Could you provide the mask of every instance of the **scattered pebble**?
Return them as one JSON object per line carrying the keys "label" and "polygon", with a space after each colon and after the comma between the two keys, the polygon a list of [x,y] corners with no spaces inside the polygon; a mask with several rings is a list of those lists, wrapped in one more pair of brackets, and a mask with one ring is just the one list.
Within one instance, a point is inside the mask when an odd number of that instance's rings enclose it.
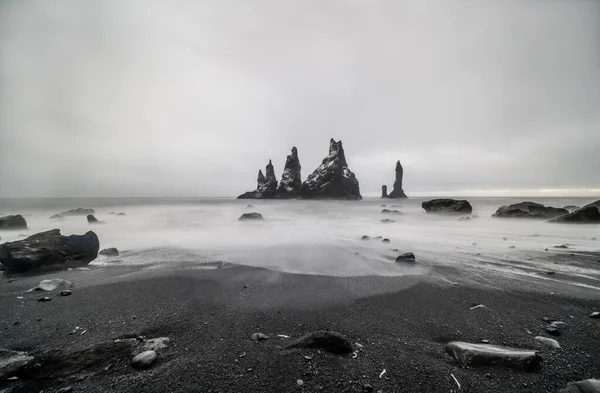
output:
{"label": "scattered pebble", "polygon": [[382,241],[382,243],[390,243],[390,239],[386,238],[385,237]]}
{"label": "scattered pebble", "polygon": [[144,369],[149,368],[153,364],[157,357],[157,352],[150,350],[149,351],[145,351],[135,356],[132,360],[132,367],[139,369]]}
{"label": "scattered pebble", "polygon": [[363,235],[365,236],[362,236],[361,240],[370,240],[370,237],[367,235]]}
{"label": "scattered pebble", "polygon": [[549,338],[541,336],[536,336],[534,339],[552,348],[559,349],[557,348],[561,348],[559,344],[556,340]]}
{"label": "scattered pebble", "polygon": [[373,390],[373,389],[372,385],[368,384],[364,384],[363,387],[363,392],[368,393],[372,392]]}
{"label": "scattered pebble", "polygon": [[42,297],[37,300],[40,302],[47,302],[52,300],[51,298],[47,297]]}
{"label": "scattered pebble", "polygon": [[298,386],[303,386],[304,382],[302,379],[297,379],[296,383],[297,383]]}
{"label": "scattered pebble", "polygon": [[568,246],[564,244],[562,245],[557,245],[553,247],[555,248],[564,249],[568,249]]}
{"label": "scattered pebble", "polygon": [[251,339],[256,342],[266,340],[270,337],[262,333],[254,333],[251,335]]}
{"label": "scattered pebble", "polygon": [[561,334],[560,330],[557,327],[553,326],[550,326],[546,327],[546,332],[551,335],[556,336],[560,336]]}
{"label": "scattered pebble", "polygon": [[73,293],[69,290],[62,290],[64,291],[60,291],[59,295],[62,296],[69,296]]}
{"label": "scattered pebble", "polygon": [[599,312],[595,311],[597,312],[593,312],[590,314],[590,318],[599,319],[600,317],[600,312]]}
{"label": "scattered pebble", "polygon": [[64,387],[56,391],[56,393],[68,393],[73,391],[73,388],[70,386],[66,386],[68,387]]}
{"label": "scattered pebble", "polygon": [[398,256],[395,261],[396,262],[415,262],[416,259],[414,254],[412,252],[408,252]]}
{"label": "scattered pebble", "polygon": [[478,304],[469,308],[472,310],[480,308],[487,308],[482,304]]}
{"label": "scattered pebble", "polygon": [[516,246],[512,245],[507,248],[511,249],[516,249]]}

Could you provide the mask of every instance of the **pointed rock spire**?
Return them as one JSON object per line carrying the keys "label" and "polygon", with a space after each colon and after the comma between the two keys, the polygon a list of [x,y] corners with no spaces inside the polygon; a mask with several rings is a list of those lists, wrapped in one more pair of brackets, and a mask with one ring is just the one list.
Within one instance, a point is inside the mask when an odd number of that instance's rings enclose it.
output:
{"label": "pointed rock spire", "polygon": [[271,199],[275,198],[277,189],[277,181],[275,176],[273,164],[270,159],[266,167],[266,177],[261,170],[259,170],[257,180],[257,186],[256,190],[247,192],[237,197],[237,199]]}
{"label": "pointed rock spire", "polygon": [[387,187],[387,185],[382,185],[382,194],[381,198],[388,198]]}
{"label": "pointed rock spire", "polygon": [[296,147],[292,147],[291,154],[287,156],[286,162],[279,186],[277,190],[277,198],[286,199],[298,197],[302,182],[301,181],[301,166],[299,161],[297,149]]}
{"label": "pointed rock spire", "polygon": [[330,139],[329,155],[323,160],[321,165],[311,174],[301,186],[300,193],[300,197],[307,199],[362,199],[360,192],[359,183],[354,174],[349,170],[341,140],[337,143],[334,139]]}
{"label": "pointed rock spire", "polygon": [[403,190],[403,168],[400,162],[401,161],[397,161],[395,171],[395,180],[392,192],[388,196],[388,198],[408,198]]}

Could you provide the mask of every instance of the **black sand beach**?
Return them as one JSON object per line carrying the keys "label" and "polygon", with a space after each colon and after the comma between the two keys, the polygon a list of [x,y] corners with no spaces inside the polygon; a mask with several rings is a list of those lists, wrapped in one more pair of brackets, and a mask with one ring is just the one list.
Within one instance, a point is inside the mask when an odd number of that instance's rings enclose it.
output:
{"label": "black sand beach", "polygon": [[[600,293],[595,289],[564,283],[560,273],[550,276],[541,271],[538,278],[508,279],[502,275],[469,273],[450,267],[434,266],[426,276],[350,278],[292,274],[226,264],[215,264],[199,268],[182,265],[169,269],[122,267],[79,269],[38,276],[3,278],[0,284],[0,347],[27,352],[33,356],[55,348],[71,353],[120,338],[143,337],[169,337],[170,342],[149,370],[132,369],[130,356],[101,354],[98,364],[74,373],[40,364],[37,371],[25,378],[0,382],[0,389],[14,386],[13,392],[54,392],[70,386],[74,392],[396,392],[556,392],[568,382],[597,377],[600,369],[600,320],[588,317],[591,312],[600,310]],[[499,367],[464,368],[444,352],[444,343],[455,340],[481,342],[540,350],[543,361],[537,369],[527,372]],[[320,350],[283,348],[291,340],[316,329],[337,331],[363,346],[355,355],[336,355]],[[71,296],[61,297],[56,293],[24,293],[43,279],[60,277],[75,283]],[[568,323],[558,340],[562,348],[551,350],[533,338],[538,335],[546,336],[544,316]],[[558,263],[573,263],[595,269],[600,265],[598,254],[564,254],[548,256]],[[250,336],[258,331],[271,337],[267,341],[253,342]],[[40,296],[51,296],[52,302],[37,302]],[[471,309],[480,303],[486,307]]]}

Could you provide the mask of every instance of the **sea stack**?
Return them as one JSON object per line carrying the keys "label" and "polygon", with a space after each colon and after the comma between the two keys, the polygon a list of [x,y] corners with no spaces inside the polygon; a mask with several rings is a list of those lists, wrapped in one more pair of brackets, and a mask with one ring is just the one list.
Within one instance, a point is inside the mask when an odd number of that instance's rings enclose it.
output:
{"label": "sea stack", "polygon": [[383,199],[384,198],[388,198],[387,187],[387,185],[382,185],[382,194],[381,198]]}
{"label": "sea stack", "polygon": [[276,197],[282,199],[290,199],[297,198],[299,195],[302,183],[301,178],[301,166],[299,161],[297,149],[296,147],[292,147],[291,154],[287,156],[286,162],[279,186],[277,189]]}
{"label": "sea stack", "polygon": [[277,181],[275,176],[273,164],[270,159],[266,167],[266,177],[260,169],[258,173],[257,184],[257,190],[247,192],[237,197],[237,199],[273,199],[276,197],[277,187]]}
{"label": "sea stack", "polygon": [[[404,192],[402,182],[403,184],[403,168],[400,162],[401,161],[397,161],[395,171],[395,180],[392,191],[389,195],[385,195],[382,192],[382,198],[390,198],[394,199],[401,198],[408,198]],[[387,186],[383,185],[382,187],[382,191],[384,187],[387,192]]]}
{"label": "sea stack", "polygon": [[354,173],[349,170],[341,140],[337,143],[334,139],[330,139],[329,155],[323,160],[321,165],[302,183],[300,191],[300,196],[305,199],[337,199],[358,200],[362,199],[360,192],[359,183]]}

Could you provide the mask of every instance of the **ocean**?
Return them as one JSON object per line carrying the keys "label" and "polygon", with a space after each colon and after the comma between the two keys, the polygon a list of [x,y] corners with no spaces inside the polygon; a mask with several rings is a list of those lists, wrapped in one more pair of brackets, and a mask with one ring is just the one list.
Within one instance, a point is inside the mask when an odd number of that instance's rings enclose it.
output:
{"label": "ocean", "polygon": [[[535,220],[499,219],[490,217],[499,206],[528,200],[559,208],[568,205],[583,206],[596,198],[499,198],[469,197],[475,219],[460,222],[457,217],[429,215],[421,208],[421,202],[432,198],[417,198],[405,200],[382,200],[378,198],[366,198],[361,201],[246,200],[222,198],[72,198],[40,199],[0,199],[0,214],[22,214],[28,222],[29,231],[0,231],[1,242],[18,240],[19,236],[57,228],[64,234],[82,234],[89,230],[96,231],[102,248],[117,247],[122,255],[114,258],[100,256],[91,266],[142,265],[152,268],[168,268],[177,264],[200,268],[213,266],[215,262],[226,262],[267,268],[286,272],[342,276],[375,275],[391,276],[427,273],[430,266],[436,264],[464,265],[466,269],[504,269],[508,275],[514,273],[512,263],[525,261],[542,269],[550,267],[543,256],[546,248],[553,252],[556,245],[568,245],[569,252],[600,251],[600,229],[600,225],[576,225],[554,224]],[[57,221],[48,219],[53,214],[78,207],[95,209],[97,218],[105,224],[89,225],[85,216],[70,217]],[[409,251],[415,253],[418,263],[413,266],[394,263],[397,254]],[[264,216],[265,222],[241,222],[237,219],[245,212],[257,211]],[[363,235],[388,237],[391,243],[383,243],[379,240],[360,241]],[[382,205],[402,211],[403,215],[386,215],[381,213]],[[394,219],[395,223],[384,224],[379,221],[384,218]],[[112,215],[122,211],[126,216]],[[557,268],[575,269],[566,266]]]}

